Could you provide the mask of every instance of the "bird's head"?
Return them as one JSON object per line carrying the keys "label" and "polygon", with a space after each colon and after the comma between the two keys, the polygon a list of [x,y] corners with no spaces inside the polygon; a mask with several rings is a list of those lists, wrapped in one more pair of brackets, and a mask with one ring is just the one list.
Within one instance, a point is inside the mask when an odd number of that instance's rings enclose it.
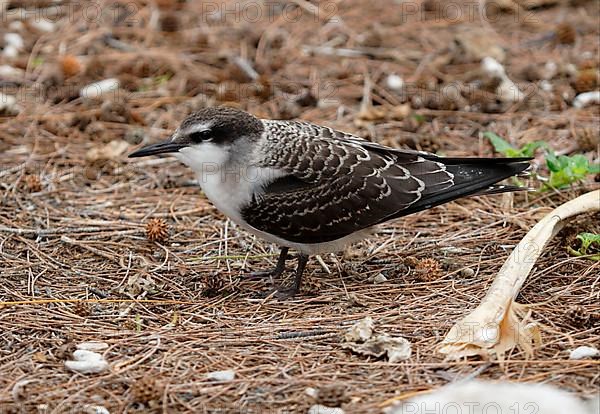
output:
{"label": "bird's head", "polygon": [[129,157],[140,157],[160,154],[171,153],[195,170],[201,170],[203,164],[225,163],[230,156],[231,148],[242,140],[249,141],[258,139],[261,135],[264,128],[262,123],[259,119],[248,113],[237,109],[225,107],[215,107],[203,109],[188,116],[181,124],[168,140],[144,147],[130,154]]}

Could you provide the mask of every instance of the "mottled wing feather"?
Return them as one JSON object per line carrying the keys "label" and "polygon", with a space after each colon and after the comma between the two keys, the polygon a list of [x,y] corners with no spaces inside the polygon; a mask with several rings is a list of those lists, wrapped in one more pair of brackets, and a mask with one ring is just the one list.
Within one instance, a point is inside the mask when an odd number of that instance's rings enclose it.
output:
{"label": "mottled wing feather", "polygon": [[266,121],[267,140],[261,152],[265,156],[256,163],[260,166],[280,169],[288,174],[268,186],[259,194],[242,211],[243,218],[254,227],[292,242],[303,243],[316,243],[334,240],[382,222],[414,204],[430,191],[437,191],[452,186],[452,174],[448,173],[442,163],[425,159],[419,153],[410,151],[393,151],[345,133],[307,123]]}

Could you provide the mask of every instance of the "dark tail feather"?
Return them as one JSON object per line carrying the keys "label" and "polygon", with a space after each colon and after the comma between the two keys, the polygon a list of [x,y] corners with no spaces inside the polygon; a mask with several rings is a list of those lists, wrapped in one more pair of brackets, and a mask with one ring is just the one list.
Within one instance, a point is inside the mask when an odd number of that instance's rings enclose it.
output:
{"label": "dark tail feather", "polygon": [[451,172],[454,176],[454,185],[441,190],[435,190],[434,184],[431,192],[427,192],[427,181],[421,199],[407,209],[401,211],[398,216],[402,216],[426,209],[463,197],[472,195],[495,194],[510,191],[525,190],[527,189],[514,186],[495,186],[495,184],[509,177],[517,175],[530,167],[529,158],[436,158],[435,161],[445,163],[447,171]]}
{"label": "dark tail feather", "polygon": [[492,185],[487,188],[473,194],[471,195],[473,196],[498,194],[507,192],[526,191],[532,191],[533,189],[526,187],[522,187],[510,185]]}

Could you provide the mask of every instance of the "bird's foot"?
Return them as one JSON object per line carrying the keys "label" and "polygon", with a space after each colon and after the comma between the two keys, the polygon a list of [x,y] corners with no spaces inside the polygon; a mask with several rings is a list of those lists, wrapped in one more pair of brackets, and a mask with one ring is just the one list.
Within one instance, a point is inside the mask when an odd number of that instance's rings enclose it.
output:
{"label": "bird's foot", "polygon": [[278,276],[277,272],[273,269],[269,270],[266,270],[258,271],[243,273],[241,275],[242,278],[247,279],[258,279],[273,278]]}
{"label": "bird's foot", "polygon": [[295,297],[299,293],[299,289],[295,286],[287,287],[282,286],[278,286],[271,289],[264,294],[264,297],[273,297],[281,301],[291,299]]}

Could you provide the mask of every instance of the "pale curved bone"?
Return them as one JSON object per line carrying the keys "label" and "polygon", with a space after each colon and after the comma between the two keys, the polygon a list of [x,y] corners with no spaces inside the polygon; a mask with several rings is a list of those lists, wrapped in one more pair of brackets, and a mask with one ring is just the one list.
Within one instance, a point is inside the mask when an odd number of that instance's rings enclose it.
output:
{"label": "pale curved bone", "polygon": [[486,295],[478,307],[451,328],[437,350],[452,359],[476,355],[485,357],[496,356],[501,360],[507,351],[518,346],[528,354],[532,354],[535,343],[541,340],[537,327],[534,323],[526,324],[527,316],[522,317],[527,308],[523,305],[517,304],[514,300],[538,258],[548,243],[564,225],[566,219],[582,213],[600,210],[600,190],[595,190],[563,204],[548,214],[532,228],[515,248],[498,273]]}

